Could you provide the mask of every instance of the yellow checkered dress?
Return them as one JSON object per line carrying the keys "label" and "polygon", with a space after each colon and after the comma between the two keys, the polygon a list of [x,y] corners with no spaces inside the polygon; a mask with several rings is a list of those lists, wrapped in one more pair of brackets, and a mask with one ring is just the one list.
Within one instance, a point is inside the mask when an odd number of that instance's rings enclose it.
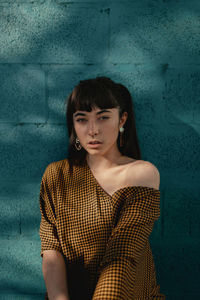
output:
{"label": "yellow checkered dress", "polygon": [[[68,159],[58,161],[50,163],[46,168],[42,178],[40,190],[40,201],[41,221],[40,225],[41,257],[44,250],[56,250],[62,253],[66,264],[68,289],[71,300],[130,300],[165,299],[164,295],[160,294],[157,283],[153,258],[148,239],[153,227],[154,221],[159,218],[160,191],[156,189],[142,186],[130,186],[119,189],[111,196],[99,185],[87,163],[82,166],[73,166],[73,171],[70,175]],[[44,299],[48,299],[47,292]]]}

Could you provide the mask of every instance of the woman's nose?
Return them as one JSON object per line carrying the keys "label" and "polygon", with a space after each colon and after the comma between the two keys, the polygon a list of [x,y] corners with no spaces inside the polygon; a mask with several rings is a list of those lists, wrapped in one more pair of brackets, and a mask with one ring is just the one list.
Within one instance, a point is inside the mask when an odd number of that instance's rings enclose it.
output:
{"label": "woman's nose", "polygon": [[94,122],[93,122],[89,124],[89,135],[93,136],[94,135],[98,134],[99,133],[99,129],[98,128]]}

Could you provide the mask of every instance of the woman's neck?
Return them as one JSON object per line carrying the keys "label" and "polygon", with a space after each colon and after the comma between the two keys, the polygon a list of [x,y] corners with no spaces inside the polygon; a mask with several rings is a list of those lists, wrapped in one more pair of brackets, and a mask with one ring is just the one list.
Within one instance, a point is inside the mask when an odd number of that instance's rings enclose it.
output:
{"label": "woman's neck", "polygon": [[112,154],[112,156],[93,155],[91,155],[87,154],[86,159],[88,164],[91,169],[100,170],[100,169],[103,170],[109,169],[116,166],[121,164],[122,162],[123,164],[124,156],[119,152],[115,154]]}

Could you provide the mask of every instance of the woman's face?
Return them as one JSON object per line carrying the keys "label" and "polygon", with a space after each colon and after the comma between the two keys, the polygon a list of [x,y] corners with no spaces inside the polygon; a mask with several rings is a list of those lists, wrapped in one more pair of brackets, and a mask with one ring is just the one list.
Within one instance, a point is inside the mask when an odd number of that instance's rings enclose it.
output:
{"label": "woman's face", "polygon": [[101,155],[105,154],[109,151],[116,150],[117,148],[117,140],[119,132],[119,128],[124,125],[127,118],[127,113],[124,113],[121,119],[119,121],[119,108],[103,109],[96,107],[90,112],[84,111],[76,111],[73,115],[73,122],[75,131],[80,143],[85,150],[90,154],[101,154]]}

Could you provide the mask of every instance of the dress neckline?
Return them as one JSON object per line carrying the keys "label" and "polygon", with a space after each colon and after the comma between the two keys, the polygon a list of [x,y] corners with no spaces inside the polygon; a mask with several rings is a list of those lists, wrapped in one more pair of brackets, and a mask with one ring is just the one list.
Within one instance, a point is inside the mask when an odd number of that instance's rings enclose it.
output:
{"label": "dress neckline", "polygon": [[100,188],[102,192],[108,196],[108,197],[112,199],[117,193],[122,192],[122,191],[127,189],[128,190],[147,189],[147,190],[155,192],[160,193],[160,190],[157,189],[152,187],[144,186],[126,186],[118,189],[111,195],[106,191],[104,189],[99,183],[91,170],[87,162],[87,159],[85,164],[88,170],[91,177],[98,187]]}

